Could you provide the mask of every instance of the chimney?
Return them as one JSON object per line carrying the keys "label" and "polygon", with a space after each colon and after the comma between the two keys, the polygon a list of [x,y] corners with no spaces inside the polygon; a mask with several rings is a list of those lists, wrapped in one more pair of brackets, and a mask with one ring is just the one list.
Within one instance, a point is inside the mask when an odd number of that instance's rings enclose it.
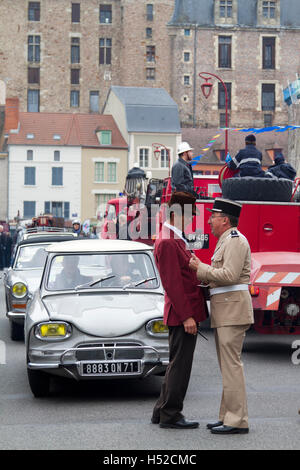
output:
{"label": "chimney", "polygon": [[19,127],[19,98],[15,97],[16,98],[7,98],[6,100],[5,113],[5,127],[4,129],[6,133],[10,132],[11,131],[18,131]]}

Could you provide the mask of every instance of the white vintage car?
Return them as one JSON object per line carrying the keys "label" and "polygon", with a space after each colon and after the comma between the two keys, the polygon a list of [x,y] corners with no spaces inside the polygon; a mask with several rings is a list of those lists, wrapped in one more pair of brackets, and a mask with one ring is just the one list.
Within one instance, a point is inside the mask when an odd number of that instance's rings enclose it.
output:
{"label": "white vintage car", "polygon": [[24,336],[24,321],[27,305],[40,283],[45,262],[47,255],[45,250],[51,243],[70,240],[74,238],[72,233],[65,233],[57,235],[55,232],[51,233],[44,232],[43,236],[36,236],[33,238],[23,240],[16,246],[11,265],[8,269],[5,269],[4,278],[4,283],[6,307],[6,315],[10,322],[11,340],[23,340]]}
{"label": "white vintage car", "polygon": [[25,336],[29,384],[35,397],[46,396],[49,392],[51,374],[80,380],[138,377],[142,378],[152,375],[164,375],[168,362],[168,331],[163,322],[164,293],[154,259],[151,247],[138,242],[115,240],[95,240],[70,241],[53,244],[46,249],[48,253],[41,284],[28,308],[25,321]]}

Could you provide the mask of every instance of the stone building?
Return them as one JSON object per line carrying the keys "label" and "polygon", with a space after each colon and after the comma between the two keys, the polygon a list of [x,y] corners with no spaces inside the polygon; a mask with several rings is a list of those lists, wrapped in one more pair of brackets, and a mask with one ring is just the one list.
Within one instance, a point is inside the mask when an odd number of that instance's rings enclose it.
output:
{"label": "stone building", "polygon": [[166,25],[172,15],[174,7],[174,0],[79,0],[75,2],[68,0],[41,0],[37,2],[18,0],[12,4],[11,0],[1,0],[0,5],[1,26],[0,31],[0,79],[5,80],[7,87],[7,96],[20,98],[20,112],[99,112],[102,108],[111,85],[164,87],[169,90],[169,71],[170,57],[169,38]]}
{"label": "stone building", "polygon": [[295,79],[295,74],[300,72],[299,50],[300,28],[300,15],[299,2],[295,0],[176,0],[174,13],[168,27],[171,40],[171,52],[172,64],[171,69],[172,81],[170,94],[180,107],[181,121],[186,125],[205,127],[225,127],[225,91],[223,85],[214,78],[210,81],[213,85],[211,96],[206,101],[201,91],[201,85],[205,82],[199,76],[199,72],[209,72],[220,76],[225,83],[228,92],[229,110],[229,125],[236,127],[263,127],[286,124],[288,120],[288,111],[282,97],[282,88],[287,82]]}

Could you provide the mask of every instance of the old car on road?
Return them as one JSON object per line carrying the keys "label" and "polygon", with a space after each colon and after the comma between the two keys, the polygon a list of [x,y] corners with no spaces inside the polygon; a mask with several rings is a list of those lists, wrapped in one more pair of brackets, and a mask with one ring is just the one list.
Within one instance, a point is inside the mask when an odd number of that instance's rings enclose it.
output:
{"label": "old car on road", "polygon": [[12,340],[22,340],[24,337],[24,321],[27,304],[40,284],[42,274],[47,254],[45,250],[51,243],[70,240],[74,238],[72,234],[64,233],[63,237],[60,233],[59,237],[54,233],[36,237],[21,241],[16,247],[10,268],[7,269],[4,274],[4,282],[6,306],[6,315],[10,321],[11,337]]}
{"label": "old car on road", "polygon": [[143,378],[150,375],[164,375],[168,362],[168,339],[167,328],[163,323],[164,292],[154,260],[152,248],[139,242],[116,240],[94,240],[72,241],[54,244],[45,249],[48,254],[40,286],[28,308],[25,324],[25,334],[28,378],[32,392],[37,397],[46,396],[49,392],[51,375],[67,377],[77,380],[83,380],[115,378]]}

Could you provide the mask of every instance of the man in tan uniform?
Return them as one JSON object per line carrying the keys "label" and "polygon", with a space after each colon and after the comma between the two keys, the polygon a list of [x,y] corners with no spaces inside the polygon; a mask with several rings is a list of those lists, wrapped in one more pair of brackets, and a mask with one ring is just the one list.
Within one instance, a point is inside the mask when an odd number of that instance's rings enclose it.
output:
{"label": "man in tan uniform", "polygon": [[217,354],[223,381],[223,391],[218,422],[206,425],[215,434],[241,434],[248,433],[248,415],[245,382],[241,354],[245,333],[253,322],[253,312],[252,303],[248,288],[250,278],[251,260],[250,248],[247,239],[237,231],[238,220],[242,206],[238,203],[217,197],[214,204],[209,222],[212,233],[219,239],[212,260],[211,266],[203,263],[194,255],[190,261],[190,268],[197,272],[197,278],[210,286],[211,327],[215,329],[215,338]]}

